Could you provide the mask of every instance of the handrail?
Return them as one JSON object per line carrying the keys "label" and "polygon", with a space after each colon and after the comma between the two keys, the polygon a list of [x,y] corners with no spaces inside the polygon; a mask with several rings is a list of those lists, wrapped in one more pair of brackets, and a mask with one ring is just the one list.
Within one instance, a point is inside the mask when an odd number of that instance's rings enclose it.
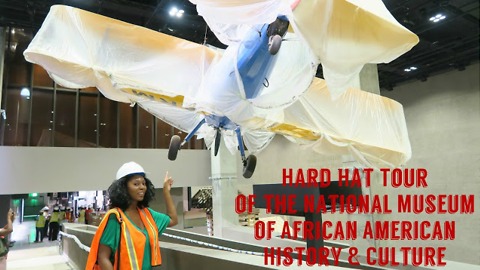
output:
{"label": "handrail", "polygon": [[60,231],[59,234],[66,237],[73,239],[75,239],[74,240],[80,248],[88,252],[89,254],[90,250],[90,247],[87,246],[82,243],[81,242],[75,235],[70,234]]}
{"label": "handrail", "polygon": [[237,253],[241,253],[250,255],[263,256],[264,254],[259,252],[240,250],[226,247],[209,243],[201,241],[191,239],[184,237],[177,236],[165,233],[163,233],[162,236],[166,236],[171,238],[185,241],[209,247],[218,249]]}
{"label": "handrail", "polygon": [[[161,235],[168,237],[179,240],[185,241],[196,244],[218,249],[236,253],[248,254],[249,255],[263,256],[263,253],[251,251],[241,250],[226,247],[205,242],[191,239],[184,237],[182,237],[165,233]],[[90,247],[87,246],[82,243],[81,242],[75,235],[70,234],[60,231],[59,234],[66,237],[73,239],[77,244],[80,248],[88,252],[90,252]]]}

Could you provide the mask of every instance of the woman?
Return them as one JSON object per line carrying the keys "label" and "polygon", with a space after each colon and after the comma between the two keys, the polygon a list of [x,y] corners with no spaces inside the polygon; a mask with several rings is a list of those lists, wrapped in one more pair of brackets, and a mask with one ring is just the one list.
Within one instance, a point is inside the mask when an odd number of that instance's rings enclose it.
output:
{"label": "woman", "polygon": [[146,177],[144,169],[138,164],[133,161],[122,165],[118,171],[116,179],[108,189],[110,202],[109,209],[99,226],[92,242],[86,268],[90,270],[99,267],[104,270],[118,269],[120,265],[122,269],[148,269],[161,264],[160,250],[158,237],[165,229],[178,223],[175,207],[170,192],[173,181],[167,174],[164,180],[163,191],[167,208],[167,214],[157,212],[149,208],[149,202],[154,198],[154,184]]}
{"label": "woman", "polygon": [[2,228],[0,228],[0,241],[2,241],[0,244],[1,245],[0,256],[0,270],[5,270],[6,268],[6,263],[9,246],[8,236],[13,230],[13,222],[15,218],[15,215],[12,209],[9,209],[7,216],[7,224]]}

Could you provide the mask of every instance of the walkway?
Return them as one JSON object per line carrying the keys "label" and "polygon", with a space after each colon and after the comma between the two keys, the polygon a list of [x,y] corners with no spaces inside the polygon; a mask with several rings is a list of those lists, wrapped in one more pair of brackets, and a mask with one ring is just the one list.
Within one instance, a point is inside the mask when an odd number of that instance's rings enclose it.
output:
{"label": "walkway", "polygon": [[35,228],[34,222],[28,221],[21,224],[17,222],[14,225],[14,231],[11,236],[11,241],[15,241],[14,245],[10,250],[7,261],[7,269],[28,270],[34,269],[39,270],[75,270],[68,262],[67,258],[59,254],[58,241],[49,241],[46,237],[42,243],[33,243],[35,239]]}

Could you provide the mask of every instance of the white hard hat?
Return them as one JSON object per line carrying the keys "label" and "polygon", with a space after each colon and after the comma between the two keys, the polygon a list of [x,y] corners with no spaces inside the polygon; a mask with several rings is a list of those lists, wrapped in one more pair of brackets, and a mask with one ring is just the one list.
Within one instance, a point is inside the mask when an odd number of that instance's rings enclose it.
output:
{"label": "white hard hat", "polygon": [[121,179],[121,178],[131,174],[140,174],[145,175],[145,171],[142,166],[141,166],[137,163],[132,161],[124,164],[119,168],[117,172],[116,177],[117,180]]}

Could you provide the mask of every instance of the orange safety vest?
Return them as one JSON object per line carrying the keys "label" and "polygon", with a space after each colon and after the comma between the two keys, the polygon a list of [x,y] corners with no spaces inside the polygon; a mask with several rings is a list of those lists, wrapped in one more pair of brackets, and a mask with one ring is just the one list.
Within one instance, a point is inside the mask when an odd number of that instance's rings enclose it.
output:
{"label": "orange safety vest", "polygon": [[[97,230],[91,244],[90,250],[85,270],[101,269],[97,262],[98,250],[101,237],[111,214],[115,214],[121,227],[121,231],[120,244],[118,248],[120,252],[115,252],[114,269],[131,270],[141,270],[144,254],[144,247],[146,243],[146,237],[125,215],[121,209],[117,208],[110,210],[106,213]],[[138,209],[141,219],[148,233],[151,251],[151,265],[156,266],[161,265],[161,258],[157,226],[150,212],[146,207],[142,209]],[[117,267],[119,263],[120,268]]]}

